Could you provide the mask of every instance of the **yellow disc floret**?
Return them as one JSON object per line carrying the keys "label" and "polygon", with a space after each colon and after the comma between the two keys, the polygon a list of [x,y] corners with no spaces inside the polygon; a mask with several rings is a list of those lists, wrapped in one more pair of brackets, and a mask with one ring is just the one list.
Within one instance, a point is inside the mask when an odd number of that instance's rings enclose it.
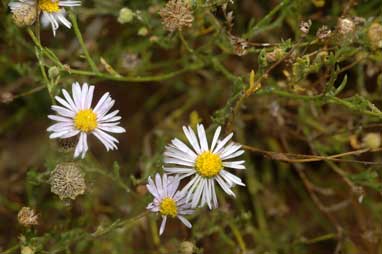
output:
{"label": "yellow disc floret", "polygon": [[177,208],[176,203],[172,198],[166,197],[167,198],[163,198],[160,204],[160,212],[161,214],[166,216],[168,215],[172,217],[175,217],[177,214]]}
{"label": "yellow disc floret", "polygon": [[198,173],[202,176],[207,178],[216,176],[221,170],[222,168],[222,162],[221,158],[217,155],[209,151],[206,151],[202,153],[196,158],[195,164],[195,168]]}
{"label": "yellow disc floret", "polygon": [[39,0],[39,6],[40,10],[51,13],[54,13],[59,12],[60,9],[59,4],[59,0]]}
{"label": "yellow disc floret", "polygon": [[74,124],[77,129],[84,132],[90,132],[94,130],[97,126],[97,115],[90,109],[86,109],[78,112],[74,118]]}

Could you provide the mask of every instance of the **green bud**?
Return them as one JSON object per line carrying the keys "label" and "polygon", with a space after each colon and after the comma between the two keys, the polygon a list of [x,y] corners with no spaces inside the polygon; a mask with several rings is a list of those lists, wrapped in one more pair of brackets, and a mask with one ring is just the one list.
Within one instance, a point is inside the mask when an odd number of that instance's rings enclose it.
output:
{"label": "green bud", "polygon": [[122,24],[129,23],[134,19],[134,15],[135,15],[133,11],[128,8],[125,7],[120,10],[118,18],[118,22]]}
{"label": "green bud", "polygon": [[364,136],[363,141],[364,146],[371,149],[376,149],[380,147],[381,143],[381,135],[378,133],[369,133]]}
{"label": "green bud", "polygon": [[180,245],[179,249],[179,253],[182,254],[190,254],[194,253],[194,244],[191,242],[187,241],[183,241]]}
{"label": "green bud", "polygon": [[146,36],[148,33],[148,29],[145,27],[141,27],[138,31],[138,35],[142,36]]}
{"label": "green bud", "polygon": [[58,76],[60,72],[58,68],[55,66],[51,67],[50,67],[48,71],[48,75],[50,79],[54,79]]}

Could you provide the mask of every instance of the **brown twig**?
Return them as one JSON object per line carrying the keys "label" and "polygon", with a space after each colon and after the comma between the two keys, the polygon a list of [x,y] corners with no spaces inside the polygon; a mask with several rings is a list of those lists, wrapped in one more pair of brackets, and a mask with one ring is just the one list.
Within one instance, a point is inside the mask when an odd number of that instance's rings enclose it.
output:
{"label": "brown twig", "polygon": [[339,158],[352,155],[359,155],[368,152],[375,152],[382,151],[382,148],[371,150],[367,148],[347,152],[328,156],[308,155],[302,154],[286,153],[269,151],[246,145],[242,145],[244,149],[249,151],[263,154],[267,156],[271,159],[281,161],[292,163],[305,163],[323,161],[340,161],[345,162],[360,163],[370,165],[382,165],[382,163],[377,162],[363,161],[354,160],[340,159]]}

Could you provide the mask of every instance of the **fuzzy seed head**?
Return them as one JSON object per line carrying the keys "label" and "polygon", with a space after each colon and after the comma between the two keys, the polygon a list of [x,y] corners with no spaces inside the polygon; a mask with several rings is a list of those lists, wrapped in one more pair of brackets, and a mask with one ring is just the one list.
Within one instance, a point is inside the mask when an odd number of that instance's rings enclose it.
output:
{"label": "fuzzy seed head", "polygon": [[32,208],[28,207],[22,207],[20,211],[18,213],[18,222],[22,225],[26,227],[28,227],[34,225],[38,225],[38,216]]}
{"label": "fuzzy seed head", "polygon": [[191,27],[194,18],[190,7],[189,3],[183,0],[171,0],[158,12],[162,19],[162,23],[167,31],[173,32],[176,30],[181,30],[186,27]]}
{"label": "fuzzy seed head", "polygon": [[73,163],[60,163],[56,167],[51,173],[49,181],[51,185],[51,189],[52,193],[58,195],[60,199],[65,199],[69,198],[74,200],[77,196],[83,194],[86,189],[86,185],[85,181],[84,176],[77,164]]}

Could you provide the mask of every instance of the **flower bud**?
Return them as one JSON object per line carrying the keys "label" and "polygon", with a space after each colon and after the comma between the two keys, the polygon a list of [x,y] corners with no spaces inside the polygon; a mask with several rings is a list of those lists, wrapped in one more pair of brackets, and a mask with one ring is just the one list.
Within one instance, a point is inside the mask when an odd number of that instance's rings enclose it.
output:
{"label": "flower bud", "polygon": [[371,45],[374,49],[382,48],[382,26],[380,23],[376,22],[375,22],[371,24],[368,30],[368,38]]}
{"label": "flower bud", "polygon": [[118,18],[118,22],[122,24],[129,23],[134,19],[134,12],[128,8],[125,7],[120,10]]}
{"label": "flower bud", "polygon": [[364,136],[363,141],[364,146],[371,149],[376,149],[380,147],[381,143],[381,135],[378,133],[369,133]]}
{"label": "flower bud", "polygon": [[191,242],[187,241],[183,241],[180,245],[179,249],[179,253],[182,254],[190,254],[194,253],[194,244]]}

